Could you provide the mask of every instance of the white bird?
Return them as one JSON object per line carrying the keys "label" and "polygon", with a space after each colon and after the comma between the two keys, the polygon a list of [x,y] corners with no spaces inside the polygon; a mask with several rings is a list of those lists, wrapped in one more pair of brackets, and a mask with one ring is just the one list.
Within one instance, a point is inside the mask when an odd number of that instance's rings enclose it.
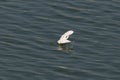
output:
{"label": "white bird", "polygon": [[68,40],[69,36],[73,34],[75,32],[72,30],[70,30],[68,31],[62,35],[58,41],[57,42],[58,44],[62,44],[69,43],[72,41]]}

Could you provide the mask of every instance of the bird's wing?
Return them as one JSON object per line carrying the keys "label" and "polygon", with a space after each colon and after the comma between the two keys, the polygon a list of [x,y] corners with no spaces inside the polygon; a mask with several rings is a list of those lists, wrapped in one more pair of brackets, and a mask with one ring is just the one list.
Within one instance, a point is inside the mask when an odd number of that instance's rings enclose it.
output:
{"label": "bird's wing", "polygon": [[67,40],[69,37],[71,35],[75,32],[71,30],[70,30],[68,31],[61,36],[60,39],[61,40]]}

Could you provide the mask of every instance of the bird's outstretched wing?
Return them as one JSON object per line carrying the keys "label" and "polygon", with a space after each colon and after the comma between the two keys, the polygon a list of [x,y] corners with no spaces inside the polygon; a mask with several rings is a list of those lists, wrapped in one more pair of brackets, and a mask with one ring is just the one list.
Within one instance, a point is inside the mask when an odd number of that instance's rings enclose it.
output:
{"label": "bird's outstretched wing", "polygon": [[67,43],[71,42],[70,41],[66,39],[70,38],[68,37],[74,33],[74,31],[72,30],[70,30],[68,31],[62,35],[58,41],[58,44]]}

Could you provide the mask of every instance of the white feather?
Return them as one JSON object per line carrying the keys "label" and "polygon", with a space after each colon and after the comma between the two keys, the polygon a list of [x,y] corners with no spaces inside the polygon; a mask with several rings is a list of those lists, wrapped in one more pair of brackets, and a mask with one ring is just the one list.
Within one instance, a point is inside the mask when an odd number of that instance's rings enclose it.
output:
{"label": "white feather", "polygon": [[63,44],[71,42],[72,41],[68,40],[69,36],[73,34],[75,32],[71,30],[70,30],[68,31],[62,35],[58,41],[56,42],[59,44]]}

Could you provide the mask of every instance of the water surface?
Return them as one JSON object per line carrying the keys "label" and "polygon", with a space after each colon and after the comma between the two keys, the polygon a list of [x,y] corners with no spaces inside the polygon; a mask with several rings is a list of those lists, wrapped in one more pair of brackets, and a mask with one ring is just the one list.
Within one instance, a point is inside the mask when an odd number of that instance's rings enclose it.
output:
{"label": "water surface", "polygon": [[[120,5],[119,7],[120,1],[118,0],[61,0],[34,0],[36,1],[30,0],[1,0],[0,3],[0,80],[57,80],[114,80],[119,80],[120,78],[120,20]],[[69,39],[73,42],[66,45],[60,46],[56,44],[56,42],[62,34],[69,30],[74,30],[75,32]]]}

